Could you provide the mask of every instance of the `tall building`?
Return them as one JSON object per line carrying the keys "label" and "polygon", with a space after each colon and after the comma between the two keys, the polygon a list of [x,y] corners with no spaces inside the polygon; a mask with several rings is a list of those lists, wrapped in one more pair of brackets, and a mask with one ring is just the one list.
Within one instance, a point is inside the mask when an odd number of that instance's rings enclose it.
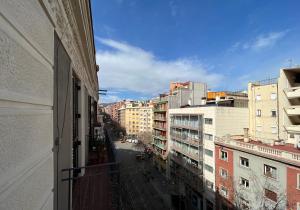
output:
{"label": "tall building", "polygon": [[166,174],[166,167],[168,143],[167,139],[168,119],[168,95],[166,94],[160,94],[159,98],[155,99],[153,103],[154,103],[154,107],[153,112],[154,113],[153,120],[153,140],[152,144],[153,146],[153,150],[155,154],[153,161],[154,165],[163,173],[161,174]]}
{"label": "tall building", "polygon": [[[169,147],[170,155],[168,176],[177,183],[177,186],[183,185],[184,191],[177,194],[185,196],[187,209],[215,209],[215,173],[217,173],[215,169],[215,149],[214,140],[216,136],[221,136],[234,133],[238,134],[243,131],[243,128],[248,125],[248,108],[220,106],[216,103],[215,105],[206,105],[174,109],[169,109],[169,136],[170,142]],[[232,124],[234,121],[234,127]]]}
{"label": "tall building", "polygon": [[153,106],[151,102],[132,101],[128,101],[124,103],[124,105],[119,109],[118,110],[118,116],[121,118],[117,120],[123,128],[124,127],[126,130],[127,135],[138,135],[142,133],[151,133],[152,129],[153,115]]}
{"label": "tall building", "polygon": [[300,76],[300,68],[289,68],[287,69],[281,69],[279,79],[271,79],[253,83],[249,83],[248,87],[249,101],[249,129],[245,127],[244,132],[239,135],[225,136],[216,139],[215,144],[216,160],[216,169],[220,173],[216,173],[217,200],[218,208],[233,207],[251,209],[272,209],[276,207],[278,209],[300,209],[300,152],[298,124],[300,112],[298,112],[300,82],[298,81]]}
{"label": "tall building", "polygon": [[[0,209],[72,209],[71,200],[68,196],[73,186],[71,181],[62,181],[66,178],[61,169],[73,168],[87,165],[87,136],[91,134],[96,115],[98,96],[98,82],[91,11],[91,5],[89,0],[65,0],[63,1],[1,1],[0,6],[1,73],[0,80],[0,143],[1,147],[0,158]],[[82,176],[84,171],[77,173],[73,172],[71,176]]]}
{"label": "tall building", "polygon": [[168,101],[169,107],[170,109],[183,107],[186,106],[200,105],[202,102],[202,98],[206,98],[207,94],[207,86],[205,83],[191,82],[186,82],[184,83],[171,83],[170,86],[170,92]]}

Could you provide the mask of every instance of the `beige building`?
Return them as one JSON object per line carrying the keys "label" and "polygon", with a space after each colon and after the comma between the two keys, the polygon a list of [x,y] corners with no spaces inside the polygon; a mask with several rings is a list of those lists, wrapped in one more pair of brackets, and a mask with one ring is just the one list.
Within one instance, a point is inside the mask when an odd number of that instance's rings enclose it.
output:
{"label": "beige building", "polygon": [[247,108],[219,106],[216,103],[215,105],[203,106],[198,106],[187,108],[173,109],[169,109],[169,125],[168,129],[170,142],[168,145],[169,157],[170,157],[168,170],[168,174],[172,180],[172,178],[178,179],[185,184],[186,194],[187,196],[190,192],[195,202],[188,201],[188,195],[186,198],[188,203],[197,203],[197,205],[189,207],[188,209],[201,209],[203,203],[203,209],[208,209],[215,203],[215,172],[215,148],[214,141],[216,137],[231,134],[240,134],[248,125],[248,110]]}
{"label": "beige building", "polygon": [[248,87],[249,101],[249,134],[251,139],[260,141],[264,143],[273,144],[284,144],[289,143],[294,145],[294,147],[300,147],[300,122],[299,118],[300,114],[300,101],[299,103],[300,95],[300,70],[299,66],[294,68],[286,68],[280,70],[280,77],[276,79],[267,80],[254,83],[249,83]]}
{"label": "beige building", "polygon": [[[63,175],[62,169],[85,166],[87,162],[87,136],[91,134],[93,120],[97,109],[98,93],[97,66],[96,66],[90,0],[57,0],[53,1],[41,0],[22,1],[18,0],[2,0],[0,4],[0,113],[0,209],[6,210],[13,209],[33,210],[37,209],[50,210],[55,209],[59,210],[72,209],[72,198],[68,198],[69,193],[71,194],[73,183],[61,180],[69,175]],[[84,170],[79,173],[72,172],[72,176],[83,176]]]}
{"label": "beige building", "polygon": [[249,109],[249,134],[252,139],[256,139],[266,143],[270,143],[274,141],[279,139],[279,128],[278,126],[279,122],[278,109],[279,111],[278,92],[278,86],[277,79],[270,79],[267,80],[251,83],[248,84]]}
{"label": "beige building", "polygon": [[127,136],[128,135],[138,135],[139,133],[150,132],[152,131],[153,115],[153,110],[152,112],[153,107],[151,103],[147,102],[139,102],[131,101],[129,102],[125,102],[125,103],[122,108],[121,107],[118,111],[119,121],[120,125],[126,129]]}

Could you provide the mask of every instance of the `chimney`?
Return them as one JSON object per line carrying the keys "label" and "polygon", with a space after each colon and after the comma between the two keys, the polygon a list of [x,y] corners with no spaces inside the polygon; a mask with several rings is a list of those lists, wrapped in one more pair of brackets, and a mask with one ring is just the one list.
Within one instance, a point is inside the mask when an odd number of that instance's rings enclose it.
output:
{"label": "chimney", "polygon": [[249,141],[249,128],[244,128],[244,142],[248,143]]}

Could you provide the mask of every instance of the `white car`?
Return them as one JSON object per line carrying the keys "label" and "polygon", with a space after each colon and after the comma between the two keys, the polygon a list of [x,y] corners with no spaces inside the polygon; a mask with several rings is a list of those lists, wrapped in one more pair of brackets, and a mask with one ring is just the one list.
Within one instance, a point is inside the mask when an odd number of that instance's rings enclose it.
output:
{"label": "white car", "polygon": [[137,144],[139,142],[137,141],[139,140],[136,139],[132,140],[132,142],[133,143]]}
{"label": "white car", "polygon": [[132,143],[132,141],[134,140],[130,139],[125,140],[130,143]]}

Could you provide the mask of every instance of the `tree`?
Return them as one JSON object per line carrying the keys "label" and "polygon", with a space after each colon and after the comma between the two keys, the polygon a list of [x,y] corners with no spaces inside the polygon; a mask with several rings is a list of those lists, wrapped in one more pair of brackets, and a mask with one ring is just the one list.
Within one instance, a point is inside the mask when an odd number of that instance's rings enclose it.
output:
{"label": "tree", "polygon": [[[287,199],[286,192],[282,190],[282,186],[276,186],[272,183],[271,179],[266,176],[257,176],[253,171],[249,171],[250,175],[247,185],[247,181],[242,182],[241,180],[235,179],[231,176],[227,176],[227,178],[220,178],[220,184],[228,189],[228,196],[225,200],[229,203],[236,209],[241,210],[251,209],[256,210],[266,209],[267,210],[277,210],[284,209],[287,205]],[[254,197],[251,204],[248,197]],[[220,188],[216,191],[219,193]],[[224,198],[222,195],[223,198],[220,200],[224,200]]]}

